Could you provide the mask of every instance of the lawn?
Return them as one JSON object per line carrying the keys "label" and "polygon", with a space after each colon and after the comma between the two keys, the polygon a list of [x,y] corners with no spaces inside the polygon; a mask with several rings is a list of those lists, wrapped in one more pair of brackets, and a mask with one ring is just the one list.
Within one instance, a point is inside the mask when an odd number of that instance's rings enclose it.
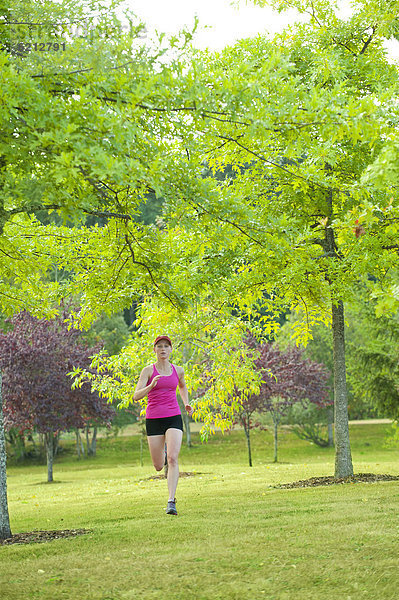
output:
{"label": "lawn", "polygon": [[[49,599],[119,600],[126,599],[219,599],[318,600],[397,599],[399,584],[399,482],[357,483],[300,489],[277,489],[274,485],[317,476],[334,474],[334,452],[299,440],[286,430],[280,436],[280,464],[272,464],[272,438],[270,432],[255,432],[253,436],[253,468],[248,467],[244,434],[239,430],[223,436],[217,433],[205,446],[194,433],[194,447],[182,449],[180,469],[194,474],[180,479],[177,496],[179,515],[175,517],[165,515],[167,495],[165,479],[156,479],[146,450],[142,468],[139,457],[139,435],[99,440],[98,457],[79,461],[67,448],[57,460],[54,468],[55,484],[45,484],[46,468],[42,465],[9,466],[9,502],[13,533],[38,529],[91,529],[89,534],[44,543],[0,546],[0,596],[2,600]],[[352,425],[351,438],[355,471],[399,475],[399,450],[384,447],[387,425]]]}

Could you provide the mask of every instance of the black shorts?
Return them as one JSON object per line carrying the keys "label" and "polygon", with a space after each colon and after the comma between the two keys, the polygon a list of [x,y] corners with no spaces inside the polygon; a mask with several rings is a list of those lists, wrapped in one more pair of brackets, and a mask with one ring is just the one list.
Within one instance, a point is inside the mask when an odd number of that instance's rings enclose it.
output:
{"label": "black shorts", "polygon": [[183,424],[181,414],[162,418],[146,418],[146,430],[147,436],[161,435],[165,435],[166,431],[170,428],[179,429],[183,432]]}

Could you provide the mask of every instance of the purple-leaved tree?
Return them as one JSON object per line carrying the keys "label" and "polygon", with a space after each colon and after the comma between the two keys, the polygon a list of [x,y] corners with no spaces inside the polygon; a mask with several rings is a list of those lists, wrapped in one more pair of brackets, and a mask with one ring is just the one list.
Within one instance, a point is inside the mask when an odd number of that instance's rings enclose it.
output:
{"label": "purple-leaved tree", "polygon": [[259,343],[251,337],[247,341],[249,347],[257,351],[259,355],[255,362],[256,366],[262,373],[262,381],[259,394],[240,398],[242,408],[238,415],[237,420],[244,428],[248,447],[249,465],[252,466],[250,431],[256,427],[263,427],[259,420],[254,418],[255,414],[269,412],[273,420],[274,432],[274,462],[277,462],[278,452],[278,427],[281,419],[292,405],[299,402],[305,405],[309,403],[324,407],[328,401],[328,380],[329,374],[325,366],[304,357],[303,351],[297,348],[292,348],[286,351],[281,350],[273,343]]}
{"label": "purple-leaved tree", "polygon": [[92,392],[90,383],[83,384],[81,388],[71,389],[72,381],[68,374],[75,367],[90,369],[90,356],[100,349],[96,347],[89,347],[82,341],[80,332],[75,329],[69,329],[62,318],[52,320],[38,319],[24,311],[14,316],[8,323],[11,328],[0,335],[0,366],[3,376],[3,402],[4,424],[6,430],[15,427],[25,431],[36,431],[44,435],[47,457],[48,482],[53,481],[53,470],[54,448],[60,432],[72,429],[82,429],[89,423],[109,424],[112,420],[115,412],[96,392]]}

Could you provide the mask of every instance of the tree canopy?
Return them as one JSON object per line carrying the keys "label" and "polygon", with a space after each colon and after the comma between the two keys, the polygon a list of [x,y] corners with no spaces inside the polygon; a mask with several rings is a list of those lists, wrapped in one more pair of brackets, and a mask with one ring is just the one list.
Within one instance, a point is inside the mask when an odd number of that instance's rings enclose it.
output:
{"label": "tree canopy", "polygon": [[[219,302],[225,301],[251,314],[256,304],[266,306],[274,314],[282,308],[302,308],[303,319],[297,329],[297,342],[306,342],[311,326],[318,321],[332,323],[334,352],[336,435],[336,476],[353,474],[349,445],[344,335],[344,303],[354,297],[357,282],[361,282],[375,295],[381,294],[381,306],[387,309],[386,296],[394,309],[397,266],[398,205],[390,182],[377,186],[366,182],[365,175],[373,166],[389,138],[396,133],[397,113],[396,93],[398,84],[397,67],[387,59],[383,41],[397,31],[397,17],[391,6],[359,2],[352,18],[346,21],[338,17],[332,2],[275,2],[282,9],[293,6],[310,12],[310,21],[285,31],[272,40],[262,37],[242,41],[217,53],[196,53],[190,75],[195,87],[197,117],[193,114],[192,125],[199,134],[183,139],[189,156],[186,169],[192,182],[176,180],[174,195],[179,201],[169,200],[169,222],[184,226],[189,236],[195,232],[198,251],[208,258],[201,265],[201,274]],[[198,184],[198,172],[204,159],[215,172],[233,164],[235,176],[216,183],[209,177]],[[193,88],[187,86],[187,98]]]}
{"label": "tree canopy", "polygon": [[99,351],[99,347],[89,347],[82,342],[80,333],[75,329],[68,329],[62,319],[49,320],[36,318],[23,311],[10,320],[11,327],[8,332],[0,334],[0,364],[3,375],[4,418],[6,427],[17,427],[21,430],[35,430],[41,433],[64,431],[74,428],[82,428],[91,420],[108,423],[113,419],[114,410],[99,398],[98,394],[92,392],[88,383],[79,390],[71,390],[71,380],[68,374],[75,366],[88,367],[91,361],[91,355]]}
{"label": "tree canopy", "polygon": [[[156,111],[169,113],[167,181],[158,192],[164,199],[157,230],[144,230],[144,241],[149,234],[157,255],[148,264],[160,269],[159,285],[144,285],[145,303],[155,290],[159,323],[178,323],[189,344],[199,339],[204,346],[218,339],[218,347],[242,348],[240,325],[231,316],[234,311],[248,322],[256,316],[265,336],[276,330],[276,316],[283,310],[300,308],[303,318],[297,323],[296,340],[306,344],[312,325],[320,321],[333,326],[337,458],[336,476],[347,476],[353,472],[349,441],[344,337],[344,303],[354,298],[359,281],[377,298],[377,310],[392,310],[396,308],[398,204],[391,181],[374,181],[371,176],[390,139],[396,135],[398,112],[396,99],[398,84],[397,67],[388,60],[384,42],[398,31],[395,3],[355,2],[353,15],[344,21],[332,2],[303,0],[277,1],[270,3],[281,10],[292,7],[309,13],[309,22],[292,26],[270,40],[266,35],[243,41],[216,53],[193,51],[183,67],[168,68],[170,96],[166,105],[158,95]],[[233,374],[224,368],[220,386],[248,371],[248,361],[236,361]],[[221,412],[209,410],[213,403],[203,405],[202,418],[220,420]],[[115,291],[122,297],[128,287],[122,276],[115,279]],[[233,172],[235,176],[214,177],[218,172]]]}
{"label": "tree canopy", "polygon": [[10,327],[8,331],[0,334],[0,367],[3,379],[2,397],[3,401],[4,425],[6,429],[16,428],[22,434],[35,431],[45,435],[47,454],[49,481],[52,481],[54,439],[61,432],[85,427],[88,423],[110,424],[116,412],[87,383],[79,389],[72,389],[72,381],[68,374],[74,367],[89,368],[92,354],[99,351],[99,347],[88,347],[81,338],[81,333],[75,329],[69,329],[62,318],[50,320],[38,319],[24,311],[14,316],[9,322]]}
{"label": "tree canopy", "polygon": [[[55,1],[23,2],[18,0],[2,11],[1,40],[3,47],[0,57],[2,139],[0,165],[1,208],[0,213],[0,309],[9,314],[28,308],[32,313],[52,315],[60,297],[80,293],[83,307],[80,318],[87,326],[105,309],[109,314],[128,306],[145,291],[168,293],[162,273],[162,251],[159,244],[160,231],[155,227],[143,227],[135,218],[149,192],[160,194],[168,184],[170,156],[168,145],[174,129],[171,103],[174,82],[183,67],[179,59],[189,35],[150,47],[142,43],[143,25],[127,11],[119,19],[116,14],[119,3]],[[76,227],[66,227],[59,223],[44,223],[35,216],[53,211]],[[46,274],[55,266],[71,275],[61,281],[47,281]],[[51,47],[42,53],[33,47],[44,36]],[[101,219],[102,226],[90,224],[88,217]],[[51,44],[62,42],[65,48],[56,50]]]}
{"label": "tree canopy", "polygon": [[329,403],[327,382],[329,374],[325,366],[305,357],[303,350],[296,347],[282,350],[276,344],[268,343],[261,344],[252,338],[246,338],[246,344],[256,353],[255,365],[261,376],[261,381],[259,393],[248,396],[241,396],[237,390],[234,395],[240,397],[241,406],[237,413],[236,419],[243,427],[247,438],[249,457],[249,465],[252,466],[250,439],[250,432],[252,428],[262,426],[258,416],[267,413],[271,415],[274,426],[274,438],[275,444],[274,459],[277,463],[277,429],[282,417],[294,406],[299,404],[305,407],[310,404],[320,407],[324,407]]}
{"label": "tree canopy", "polygon": [[[234,380],[249,387],[258,385],[242,345],[242,317],[248,322],[259,313],[264,336],[276,330],[276,315],[283,310],[302,307],[303,320],[297,330],[297,342],[306,342],[314,322],[333,324],[338,477],[352,474],[348,433],[344,338],[344,302],[352,298],[359,280],[376,298],[379,312],[397,310],[398,207],[394,163],[397,132],[397,67],[389,62],[383,42],[398,33],[397,1],[357,0],[351,18],[341,19],[334,3],[323,0],[273,0],[269,3],[280,11],[292,7],[309,14],[310,21],[292,26],[272,39],[260,35],[215,53],[188,50],[190,32],[151,45],[139,43],[144,28],[127,13],[123,21],[115,15],[118,3],[14,2],[11,9],[2,13],[9,50],[1,52],[2,136],[0,181],[3,205],[0,212],[0,309],[10,314],[26,308],[35,314],[53,314],[61,296],[80,295],[82,310],[71,318],[86,327],[104,310],[109,314],[138,302],[154,302],[161,323],[177,323],[190,348],[198,340],[219,360],[218,390],[227,390]],[[67,38],[66,50],[41,53],[9,44],[10,40],[32,45],[38,37],[34,29],[13,22],[46,17],[45,33],[51,39]],[[163,199],[162,214],[155,224],[139,223],[136,218],[149,194]],[[218,394],[211,392],[199,413],[209,427],[213,418],[223,422],[223,411],[209,411]],[[34,213],[53,211],[76,227],[41,222]],[[48,281],[47,274],[55,265],[70,275],[61,281]],[[221,180],[206,175],[205,169],[236,174]],[[74,20],[86,22],[82,33],[71,32]],[[232,370],[226,368],[230,348],[235,348]],[[392,165],[392,178],[383,178],[386,165]],[[88,224],[87,217],[101,219],[101,224]]]}

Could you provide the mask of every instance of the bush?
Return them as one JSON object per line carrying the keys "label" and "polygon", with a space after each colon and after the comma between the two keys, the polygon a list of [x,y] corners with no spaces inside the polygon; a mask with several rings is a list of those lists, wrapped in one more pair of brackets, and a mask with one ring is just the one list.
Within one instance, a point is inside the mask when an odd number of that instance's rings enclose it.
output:
{"label": "bush", "polygon": [[321,447],[329,447],[333,445],[332,434],[328,432],[328,423],[332,423],[332,406],[324,407],[319,407],[312,403],[305,405],[298,403],[290,408],[285,421],[292,426],[292,431],[300,438],[311,442]]}

